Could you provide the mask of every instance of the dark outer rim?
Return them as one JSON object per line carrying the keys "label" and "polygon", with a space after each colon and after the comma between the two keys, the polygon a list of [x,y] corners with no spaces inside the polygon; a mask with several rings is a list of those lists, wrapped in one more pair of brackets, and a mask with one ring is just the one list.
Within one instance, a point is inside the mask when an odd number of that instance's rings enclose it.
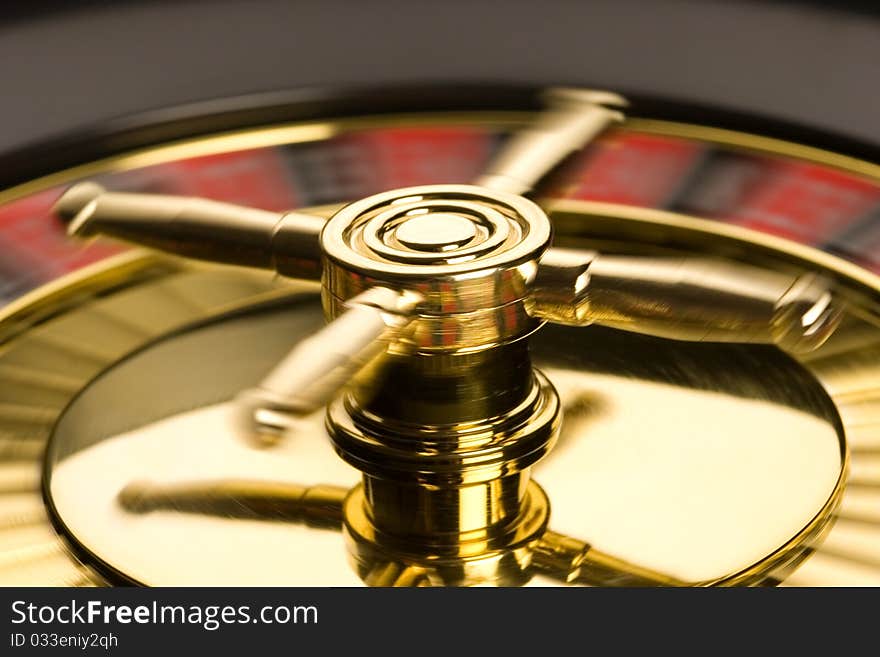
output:
{"label": "dark outer rim", "polygon": [[[487,111],[534,111],[540,108],[540,87],[530,85],[443,83],[445,84],[348,87],[335,90],[313,88],[252,94],[183,105],[167,109],[142,113],[84,128],[66,135],[0,155],[0,190],[14,186],[77,165],[155,145],[227,131],[290,122],[338,119],[383,114]],[[633,116],[712,126],[781,139],[817,147],[873,162],[880,162],[880,146],[826,131],[708,105],[685,104],[666,98],[645,96],[619,89],[632,103],[627,113]]]}
{"label": "dark outer rim", "polygon": [[0,77],[3,81],[0,119],[0,153],[75,133],[80,128],[141,112],[248,93],[319,87],[334,90],[362,84],[389,85],[454,82],[592,86],[719,105],[839,132],[877,144],[880,138],[876,116],[880,87],[873,83],[880,54],[880,12],[854,0],[833,3],[810,0],[586,0],[505,0],[375,0],[371,2],[287,0],[145,0],[30,3],[25,11],[20,0],[6,0],[0,21]]}

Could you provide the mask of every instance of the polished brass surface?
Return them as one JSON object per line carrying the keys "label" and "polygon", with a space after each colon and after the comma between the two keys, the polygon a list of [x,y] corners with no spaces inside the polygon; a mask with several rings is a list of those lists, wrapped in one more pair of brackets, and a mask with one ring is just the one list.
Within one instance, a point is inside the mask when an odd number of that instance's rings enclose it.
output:
{"label": "polished brass surface", "polygon": [[567,583],[582,583],[594,586],[683,586],[685,582],[629,563],[598,551],[583,541],[551,531],[546,531],[533,549],[533,563],[536,569],[549,574]]}
{"label": "polished brass surface", "polygon": [[97,184],[86,182],[71,187],[56,203],[55,213],[68,223],[68,234],[82,237],[101,233],[117,238],[137,242],[181,256],[237,265],[274,269],[280,273],[295,278],[316,280],[320,278],[320,251],[318,238],[326,218],[296,212],[276,213],[198,198],[108,192]]}
{"label": "polished brass surface", "polygon": [[576,151],[614,123],[623,121],[623,114],[611,107],[625,107],[628,103],[623,97],[611,92],[594,90],[557,88],[548,90],[545,94],[547,109],[538,119],[526,129],[519,132],[487,168],[486,172],[477,179],[476,185],[513,194],[524,194],[532,190],[541,179],[567,156]]}
{"label": "polished brass surface", "polygon": [[[550,242],[550,221],[534,203],[512,194],[475,186],[437,185],[396,190],[355,202],[333,216],[320,235],[326,262],[322,288],[326,313],[334,318],[340,301],[371,285],[391,285],[417,294],[420,300],[412,310],[414,329],[408,337],[409,349],[397,348],[367,385],[348,388],[329,407],[326,424],[338,454],[364,474],[362,488],[353,492],[345,508],[345,530],[356,571],[368,581],[378,564],[394,563],[420,569],[420,581],[451,585],[490,583],[508,585],[527,582],[528,546],[539,538],[547,523],[548,505],[529,483],[529,470],[552,446],[558,426],[558,400],[551,384],[532,370],[523,339],[539,326],[524,310],[524,298],[538,259]],[[493,371],[485,366],[491,360],[511,363]],[[464,378],[472,384],[463,390],[454,383]],[[483,382],[484,394],[468,398]]]}
{"label": "polished brass surface", "polygon": [[[352,565],[364,582],[376,586],[380,582],[371,582],[372,575],[394,563],[394,572],[403,569],[420,573],[415,585],[448,586],[519,586],[527,583],[534,574],[531,569],[532,547],[545,531],[549,515],[549,501],[541,488],[532,481],[522,487],[518,496],[516,516],[491,527],[464,532],[453,532],[447,537],[432,531],[433,540],[420,540],[394,533],[388,534],[378,528],[369,511],[378,507],[367,497],[369,493],[361,486],[352,489],[344,505],[344,533]],[[460,498],[460,502],[472,508],[484,501],[480,495],[477,499]],[[391,586],[411,585],[396,576]]]}
{"label": "polished brass surface", "polygon": [[239,394],[244,435],[272,443],[295,423],[295,417],[312,413],[324,406],[345,386],[357,387],[362,380],[366,386],[386,359],[385,351],[393,342],[401,340],[414,319],[413,312],[423,298],[415,292],[400,292],[382,287],[374,287],[349,300],[344,311],[329,325],[313,336],[303,341],[278,363],[256,387]]}
{"label": "polished brass surface", "polygon": [[[582,118],[582,108],[559,110],[549,120],[554,124],[527,136],[499,159],[503,163],[484,185],[497,189],[442,186],[398,190],[359,201],[335,214],[320,234],[324,263],[325,307],[333,321],[318,338],[331,352],[307,341],[283,361],[256,390],[245,394],[245,414],[252,433],[276,435],[287,426],[278,411],[311,412],[347,383],[353,372],[382,357],[416,313],[421,329],[410,336],[417,351],[432,350],[441,354],[407,354],[398,347],[394,356],[397,370],[435,370],[441,378],[458,375],[456,352],[482,350],[518,340],[538,326],[522,311],[514,313],[523,323],[500,322],[493,331],[471,322],[474,314],[499,318],[498,307],[520,307],[537,259],[549,243],[550,225],[544,214],[528,201],[496,190],[528,177],[521,164],[535,168],[532,155],[545,150],[537,178],[561,158],[542,146],[548,141],[563,155],[582,142],[568,133],[596,134],[605,124],[608,113],[591,106]],[[388,404],[374,394],[377,365],[373,365],[366,393],[350,392],[347,405],[334,404],[328,416],[328,427],[339,455],[364,473],[363,500],[347,505],[346,527],[358,572],[369,580],[377,562],[407,563],[438,575],[444,584],[478,583],[489,563],[520,563],[516,556],[545,529],[546,509],[537,524],[527,486],[529,468],[551,447],[557,426],[556,394],[545,380],[520,401],[514,392],[533,376],[523,354],[521,374],[493,393],[495,401],[514,398],[476,419],[448,403],[442,406],[449,414],[441,425],[431,425],[409,413],[387,414]],[[407,306],[393,336],[389,331],[387,300],[372,307],[357,302],[387,285],[398,286],[415,301]],[[440,410],[418,385],[400,396],[399,408],[429,408],[429,418]],[[463,553],[475,534],[496,537]],[[488,579],[496,583],[521,583],[500,573]],[[333,345],[347,340],[342,365]],[[343,314],[338,314],[339,301],[352,298]],[[567,95],[566,104],[583,104],[582,98]],[[464,376],[483,378],[473,366]],[[438,555],[449,563],[437,566]],[[353,520],[362,510],[364,522]]]}
{"label": "polished brass surface", "polygon": [[[417,582],[434,581],[445,584],[522,583],[529,579],[530,551],[543,534],[550,514],[528,479],[530,470],[553,446],[559,426],[558,396],[553,386],[532,368],[522,343],[545,319],[582,324],[600,321],[678,338],[777,342],[791,348],[819,348],[842,315],[825,284],[813,275],[793,279],[741,265],[586,253],[578,265],[575,252],[549,250],[551,230],[547,217],[535,204],[506,190],[527,191],[567,154],[618,116],[594,105],[594,94],[565,93],[564,107],[554,106],[532,127],[512,140],[477,186],[440,185],[393,190],[352,203],[334,214],[320,232],[323,306],[332,324],[292,351],[259,385],[238,397],[246,433],[274,441],[292,426],[289,417],[307,415],[336,395],[328,410],[327,429],[339,455],[363,474],[363,485],[350,495],[342,513],[350,552],[359,576],[369,581],[389,563],[418,570]],[[204,248],[200,227],[233,225],[231,245],[236,245],[239,224],[262,255],[228,257],[229,248],[220,242],[221,260],[272,267],[280,257],[273,238],[284,217],[221,206],[213,218],[210,207],[193,202],[104,194],[97,188],[78,188],[63,197],[58,209],[75,213],[72,232],[107,226],[111,234],[133,237],[128,227],[135,224],[145,243],[168,243],[182,253],[176,222]],[[466,398],[435,403],[434,390],[455,394],[454,376],[482,381],[490,376],[470,354],[501,349],[517,371],[492,392],[493,407],[476,416]],[[313,232],[295,235],[289,243],[297,257],[315,246]],[[493,331],[472,317],[499,317],[498,308],[514,310]],[[625,563],[609,556],[592,570],[603,572]],[[143,219],[158,211],[164,217],[150,226]],[[426,420],[448,412],[438,425]],[[432,378],[447,385],[423,385]]]}
{"label": "polished brass surface", "polygon": [[[733,576],[730,570],[765,573],[776,546],[788,556],[801,550],[812,516],[827,521],[842,489],[840,439],[834,427],[834,410],[814,381],[775,350],[765,347],[699,345],[640,338],[612,331],[561,327],[534,339],[536,364],[556,382],[568,418],[557,448],[533,469],[554,503],[549,525],[597,551],[672,580],[694,583],[700,573],[719,584]],[[303,429],[269,453],[241,446],[229,425],[232,410],[227,404],[189,412],[189,408],[234,395],[238,386],[259,379],[262,365],[283,352],[300,305],[280,305],[289,320],[256,310],[255,323],[243,334],[232,317],[158,345],[115,367],[89,387],[58,425],[55,440],[74,449],[53,468],[52,491],[58,511],[74,536],[115,567],[146,583],[231,581],[352,585],[338,534],[285,523],[210,517],[211,503],[174,505],[165,497],[165,508],[129,516],[115,504],[119,492],[134,482],[162,473],[168,484],[256,478],[267,483],[293,481],[304,487],[320,484],[354,485],[358,474],[341,463],[328,447],[320,418],[312,415]],[[204,359],[234,339],[243,359],[218,363],[214,373],[204,372]],[[705,472],[716,485],[702,491],[701,505],[670,514],[704,484],[701,472],[714,463],[720,470]],[[644,417],[658,426],[639,443],[621,446],[620,436],[636,437]],[[307,331],[320,324],[320,307],[313,292],[308,309]],[[613,534],[620,517],[630,517],[634,541]],[[530,582],[546,585],[559,576],[537,569]],[[687,454],[703,467],[666,469]],[[116,409],[95,427],[94,408]],[[667,423],[680,412],[687,413],[688,424]],[[213,391],[198,388],[196,381],[216,381]],[[643,486],[627,489],[649,472],[652,476]],[[695,439],[713,436],[712,451]],[[612,550],[626,546],[636,552],[621,556]],[[638,415],[628,411],[635,400],[644,408]],[[656,525],[644,521],[665,508]],[[231,503],[220,497],[214,504],[220,511]],[[84,499],[107,500],[98,506],[83,504]],[[729,433],[718,434],[720,421],[729,425]],[[159,383],[167,390],[158,398],[153,388]],[[727,562],[717,560],[722,546],[727,550]],[[76,444],[102,437],[90,448]],[[744,514],[751,518],[745,526],[736,520]],[[216,281],[226,288],[233,277]],[[619,453],[619,466],[608,458]],[[291,554],[303,555],[289,564]]]}
{"label": "polished brass surface", "polygon": [[[533,581],[546,575],[554,579],[569,579],[573,570],[564,566],[563,562],[590,563],[586,579],[573,578],[573,580],[587,583],[630,583],[645,577],[644,582],[677,585],[681,583],[770,583],[789,576],[789,582],[810,582],[810,577],[834,577],[828,573],[842,574],[849,579],[844,581],[871,581],[870,568],[856,565],[855,560],[842,569],[842,555],[862,554],[871,543],[870,530],[867,533],[868,538],[852,528],[855,521],[870,515],[874,509],[869,489],[857,482],[872,482],[871,462],[865,465],[865,452],[872,444],[871,419],[875,396],[872,388],[876,385],[876,371],[873,369],[872,347],[877,341],[876,328],[870,321],[877,314],[877,281],[869,273],[824,254],[775,239],[724,226],[706,226],[704,222],[648,210],[641,213],[635,208],[614,207],[600,211],[601,204],[570,202],[554,218],[559,229],[557,233],[557,243],[568,247],[601,249],[603,253],[609,252],[602,235],[607,234],[611,240],[636,234],[647,226],[653,228],[652,239],[656,240],[658,227],[667,234],[675,233],[674,248],[702,256],[723,254],[787,275],[803,273],[804,271],[820,271],[836,280],[841,295],[847,302],[839,332],[813,354],[798,356],[816,379],[831,392],[833,405],[829,406],[816,382],[810,376],[805,379],[789,367],[788,360],[766,360],[772,351],[760,351],[745,359],[746,367],[736,370],[736,362],[752,352],[736,352],[731,359],[716,360],[705,357],[711,350],[701,350],[700,345],[695,345],[692,359],[682,358],[682,352],[666,364],[669,367],[678,363],[664,374],[662,367],[655,373],[622,367],[614,378],[650,382],[652,377],[668,377],[676,368],[692,372],[693,380],[688,381],[672,378],[675,381],[668,392],[671,394],[661,398],[652,397],[652,391],[657,392],[649,384],[644,390],[630,394],[626,385],[612,385],[612,382],[602,377],[581,376],[602,364],[589,359],[576,360],[575,366],[569,355],[563,357],[563,365],[568,360],[568,366],[559,367],[560,361],[547,362],[539,355],[535,358],[538,366],[555,382],[568,418],[559,447],[544,464],[536,467],[537,475],[554,500],[554,510],[550,525],[566,533],[545,532],[543,542],[533,543],[534,551],[529,550],[530,556],[520,563],[529,561],[539,566],[540,557],[545,551],[560,557],[548,566]],[[739,554],[739,561],[734,559],[713,573],[707,565],[708,577],[692,576],[699,568],[685,569],[684,572],[674,572],[675,563],[644,553],[628,554],[626,559],[619,553],[610,556],[608,550],[614,547],[615,540],[621,545],[619,536],[616,538],[606,533],[614,527],[591,523],[587,531],[570,529],[570,525],[556,526],[555,518],[564,523],[570,523],[571,509],[593,509],[592,501],[596,496],[590,495],[590,502],[582,489],[580,495],[574,496],[582,502],[569,505],[567,513],[565,503],[556,504],[569,499],[563,486],[553,486],[560,463],[568,460],[574,468],[574,462],[588,464],[596,460],[571,454],[563,457],[566,444],[571,445],[572,436],[582,442],[584,436],[592,436],[586,442],[609,444],[602,436],[632,435],[633,432],[644,429],[637,423],[628,428],[620,424],[627,414],[626,409],[632,407],[628,399],[640,405],[653,398],[656,401],[641,412],[659,422],[663,416],[662,409],[691,409],[702,404],[708,407],[706,414],[689,413],[690,426],[687,433],[711,435],[717,428],[718,417],[728,417],[737,434],[752,434],[766,443],[767,436],[780,439],[785,433],[803,434],[812,432],[815,450],[807,449],[807,444],[789,444],[786,448],[783,440],[777,451],[759,448],[756,439],[754,455],[760,454],[785,470],[782,474],[773,468],[763,474],[768,479],[788,473],[792,487],[786,492],[792,500],[800,496],[814,500],[824,496],[824,504],[805,504],[799,511],[766,504],[767,500],[760,497],[770,492],[766,487],[755,493],[755,504],[738,510],[721,505],[715,511],[720,527],[738,526],[736,519],[744,513],[754,520],[758,527],[753,535],[737,538],[745,545],[756,538],[762,526],[764,531],[773,523],[779,524],[779,518],[786,518],[784,531],[780,530],[779,535],[791,531],[790,538],[774,547],[768,547],[775,539],[756,542]],[[213,544],[208,549],[209,554],[217,555],[217,562],[202,556],[199,560],[192,551],[179,564],[160,563],[162,553],[146,554],[156,543],[150,542],[149,535],[178,536],[170,542],[177,543],[180,537],[175,531],[188,531],[171,520],[159,507],[155,511],[138,515],[136,523],[144,524],[147,531],[139,537],[144,544],[144,554],[136,558],[131,551],[131,543],[124,541],[126,551],[119,551],[114,555],[106,555],[108,563],[133,567],[123,567],[126,572],[135,573],[135,578],[143,582],[179,582],[186,577],[185,569],[188,566],[192,571],[195,565],[193,577],[209,584],[220,572],[217,563],[240,563],[245,575],[232,573],[232,578],[240,577],[240,581],[259,581],[259,577],[254,578],[251,564],[245,564],[235,559],[241,559],[241,550],[223,551],[223,548]],[[728,372],[728,379],[741,382],[746,377],[750,362],[760,373],[777,372],[767,387],[775,385],[784,391],[782,400],[766,392],[762,394],[771,396],[766,400],[779,409],[797,409],[795,415],[786,411],[776,417],[776,422],[769,422],[762,410],[751,402],[731,407],[729,415],[717,415],[714,420],[710,411],[719,411],[711,402],[714,398],[704,396],[706,382],[712,382],[713,376],[707,376],[706,381],[694,385],[700,378],[700,373]],[[27,317],[36,308],[31,317],[57,316],[59,305],[68,304],[74,313],[80,301],[73,301],[78,298],[65,288],[59,288],[55,296],[50,295],[37,302],[36,299],[18,305],[16,308],[24,313],[1,324],[5,335],[24,334],[33,324]],[[426,585],[432,583],[426,567],[389,561],[373,563],[368,573],[364,574],[365,582],[378,585],[404,584],[404,585]],[[585,349],[615,353],[622,363],[639,359],[653,360],[663,343],[649,343],[649,349],[641,351],[632,348],[640,340],[636,336],[625,337],[622,343],[608,342],[605,337],[616,335],[613,333],[594,333],[600,329],[570,329],[589,335],[589,345],[584,344]],[[702,537],[697,519],[690,525],[683,514],[660,515],[667,526],[666,533],[643,532],[635,547],[643,547],[647,552],[664,547],[661,538],[668,533],[668,527],[675,527],[689,539]],[[195,487],[188,488],[189,499],[198,501],[203,492],[206,498],[224,500],[224,495],[233,498],[241,492],[234,488],[202,491],[197,480],[211,474],[210,467],[180,470],[177,483],[195,480]],[[102,353],[57,336],[32,336],[41,338],[37,343],[45,348],[76,351],[76,357],[92,363],[102,362]],[[802,487],[806,483],[793,476],[796,469],[792,463],[786,463],[782,455],[805,451],[813,456],[799,463],[802,469],[805,464],[828,464],[828,469],[816,472],[813,483],[817,486],[809,491]],[[699,563],[704,555],[718,549],[718,543],[685,540],[676,545],[681,554],[681,563],[688,560]],[[56,395],[63,396],[66,390],[78,390],[83,384],[65,372],[56,374],[54,380],[41,369],[39,374],[40,390],[52,383]],[[844,470],[846,469],[846,451],[841,458],[841,446],[844,432],[851,443],[855,440],[855,486],[848,487],[843,497]],[[71,533],[78,540],[90,532],[89,526],[104,524],[117,530],[114,541],[118,541],[119,518],[108,521],[108,515],[79,519]],[[637,505],[615,504],[606,512],[609,519],[613,517],[646,518],[637,514],[651,498],[635,493],[631,499],[638,499]],[[16,376],[16,380],[33,380],[33,370],[21,365],[21,361],[13,359],[13,364],[3,366],[2,376]],[[180,456],[180,445],[174,434],[188,434],[185,423],[180,426],[180,430],[171,430],[172,435],[165,437],[170,459]],[[126,437],[126,446],[110,463],[127,462],[135,453],[127,450],[137,443],[137,434]],[[186,510],[183,503],[175,508],[175,496],[165,497],[166,510],[204,513],[204,508],[197,503]],[[219,540],[239,532],[228,521],[220,523],[216,534],[208,530],[207,535],[215,535]],[[688,443],[668,442],[676,436],[662,432],[656,441],[674,450],[688,448]],[[308,572],[292,569],[284,572],[294,583],[304,582],[296,577],[305,577],[305,582],[328,583],[328,581],[309,580]],[[127,277],[138,285],[147,285],[149,278],[141,278],[130,267],[125,275],[116,274],[123,281]],[[297,478],[294,472],[273,471],[278,481],[307,481],[308,478]],[[754,399],[735,386],[720,393],[741,400]],[[644,253],[654,254],[646,233],[629,244],[639,252],[639,241],[645,242]],[[345,487],[353,484],[357,475],[346,468],[338,481]],[[543,339],[541,334],[532,339],[539,347],[559,339],[559,333],[552,333]],[[105,548],[109,546],[109,541],[97,538],[93,543],[100,562]],[[286,550],[288,557],[291,549],[295,552],[312,540],[303,536],[301,540],[294,540]],[[150,476],[149,466],[139,473],[127,471],[128,484],[137,479]],[[791,574],[791,570],[810,551],[820,549],[821,553],[807,559],[806,565]],[[402,232],[407,240],[400,243],[419,252],[426,245],[417,240],[414,243]],[[589,482],[591,478],[601,474],[598,469],[585,474],[581,472],[573,480]],[[238,475],[238,481],[230,480],[233,484],[241,484],[241,475],[247,473],[220,472],[214,474],[222,478]],[[242,455],[217,454],[215,463],[225,456],[238,465],[247,459],[234,460]],[[200,544],[199,534],[205,527],[202,525],[194,529],[189,538]],[[58,410],[47,410],[41,417],[50,424]],[[813,391],[806,396],[814,401],[806,403],[798,397],[797,390]],[[314,425],[315,443],[323,436],[319,420]],[[286,463],[304,463],[303,458],[292,453]],[[655,495],[660,506],[676,496]],[[73,489],[59,490],[58,499],[74,495]],[[452,235],[456,247],[465,246],[464,237]],[[743,248],[731,253],[729,245],[739,240]],[[292,449],[313,441],[293,439]],[[88,427],[79,427],[72,435],[88,435]],[[806,418],[818,418],[819,425],[799,423]],[[474,390],[491,386],[491,381],[475,383]],[[78,518],[72,505],[65,505],[70,518]],[[124,486],[111,487],[110,498],[113,499]],[[677,387],[691,392],[687,396],[676,397]],[[829,445],[835,446],[836,466],[828,451]],[[36,358],[35,351],[27,351],[23,358],[26,363],[28,358]],[[837,157],[838,165],[849,168],[851,163]],[[32,413],[16,415],[34,420],[38,416]],[[215,435],[223,433],[222,423],[215,425]],[[321,570],[317,560],[312,560],[312,571]],[[701,527],[706,534],[713,530],[711,524]],[[761,481],[761,473],[750,472],[755,480]],[[242,531],[252,531],[255,528],[248,522]],[[285,460],[284,444],[277,449],[282,450],[278,456]],[[757,144],[778,150],[778,144]],[[638,479],[638,476],[620,479],[627,483]],[[826,156],[819,152],[805,154],[821,158]],[[428,372],[432,368],[419,366],[418,372]],[[151,435],[166,435],[168,427]],[[203,454],[193,446],[189,448],[192,454]],[[217,514],[227,515],[221,503]],[[765,514],[772,521],[763,523],[760,518]],[[602,434],[602,426],[609,424],[608,433]],[[259,532],[261,541],[266,544],[267,536]],[[327,566],[323,573],[330,573],[335,566]],[[329,465],[333,455],[321,468],[333,468]],[[101,469],[96,470],[95,479],[101,479]],[[658,254],[667,250],[668,241],[663,248],[657,249]],[[41,305],[51,312],[42,313],[38,310]],[[384,404],[391,399],[391,394],[384,395]],[[611,500],[611,495],[598,496],[603,500]],[[593,553],[592,562],[582,555]],[[325,530],[320,533],[339,539]],[[578,227],[573,231],[565,228],[566,225]],[[834,527],[830,524],[835,517],[839,519]],[[803,521],[799,529],[791,524]],[[162,464],[152,462],[161,472]],[[682,430],[682,426],[673,424],[673,429]],[[813,517],[805,509],[812,506]],[[301,428],[310,426],[307,418]],[[620,408],[620,413],[613,413],[609,410]],[[275,362],[284,354],[278,351]],[[308,431],[298,436],[307,439]],[[836,477],[835,483],[828,484],[829,479]],[[742,482],[750,481],[749,476],[744,476]],[[602,456],[602,452],[592,453],[592,456]],[[71,477],[71,487],[78,477]],[[762,509],[759,501],[770,507]],[[257,293],[253,299],[261,298],[262,293]],[[267,366],[274,361],[263,359]],[[139,426],[132,429],[135,434],[140,430]],[[637,445],[623,447],[636,450]],[[304,484],[307,487],[322,480]],[[127,528],[134,529],[135,525],[128,523]],[[104,357],[113,350],[105,349]],[[15,480],[15,473],[10,474],[10,480]],[[720,135],[719,139],[726,139],[729,135]],[[103,328],[112,335],[112,328]],[[228,418],[217,409],[220,417]],[[676,227],[686,226],[676,233]],[[823,539],[828,530],[830,538]],[[443,387],[438,380],[437,390]],[[266,496],[271,498],[271,493],[267,489]],[[122,304],[122,297],[114,299]],[[717,502],[718,497],[707,496]],[[321,546],[332,545],[332,543],[321,543]],[[211,449],[206,441],[204,448]],[[260,463],[263,468],[269,461]],[[169,472],[166,463],[163,471]],[[145,450],[141,457],[151,452]],[[751,147],[743,140],[744,147]],[[338,298],[334,304],[343,302]],[[103,436],[112,439],[112,434]],[[595,394],[597,390],[606,394]],[[681,367],[682,362],[690,364]],[[842,428],[836,426],[842,421]],[[696,449],[695,443],[689,449]],[[623,485],[616,490],[624,490]],[[166,531],[171,526],[171,534]]]}
{"label": "polished brass surface", "polygon": [[[552,384],[533,369],[522,343],[546,320],[584,325],[594,322],[676,339],[777,343],[788,349],[810,351],[824,344],[843,314],[827,283],[812,273],[789,277],[757,268],[705,259],[610,255],[550,248],[551,224],[541,208],[522,196],[568,154],[621,116],[596,104],[597,93],[568,91],[551,97],[551,106],[533,125],[513,138],[475,185],[437,185],[398,189],[361,199],[337,211],[320,231],[322,297],[330,325],[291,351],[258,386],[238,395],[242,432],[259,443],[275,443],[309,414],[330,401],[326,426],[338,454],[363,474],[363,484],[344,507],[345,530],[357,573],[370,580],[378,563],[418,567],[420,578],[453,585],[527,582],[528,550],[541,537],[549,515],[530,487],[529,470],[550,451],[559,428],[558,396]],[[210,232],[218,232],[218,261],[274,268],[291,253],[301,271],[314,272],[300,262],[310,254],[316,268],[315,231],[299,229],[304,221],[294,218],[286,241],[274,241],[289,219],[280,215],[191,200],[108,194],[87,183],[69,191],[58,204],[58,212],[75,215],[69,227],[74,234],[98,230],[151,245],[169,244],[175,254],[211,252]],[[455,376],[484,381],[493,376],[470,357],[475,352],[503,350],[517,375],[502,379],[482,417],[464,397],[435,403],[434,390],[456,397]],[[427,421],[445,413],[440,424]]]}
{"label": "polished brass surface", "polygon": [[224,517],[292,522],[303,522],[310,526],[339,529],[342,521],[342,504],[349,490],[343,487],[327,485],[301,486],[290,483],[223,479],[225,480],[164,484],[147,481],[132,482],[119,492],[119,503],[123,508],[134,513],[146,513],[163,509],[181,512],[205,513]]}
{"label": "polished brass surface", "polygon": [[775,343],[791,351],[812,351],[825,342],[837,327],[842,313],[839,302],[831,293],[829,282],[811,273],[795,277],[717,259],[673,258],[603,255],[569,249],[553,248],[541,258],[528,303],[530,314],[554,322],[576,325],[599,324],[674,339],[737,342]]}
{"label": "polished brass surface", "polygon": [[[375,561],[390,561],[420,566],[433,573],[432,578],[449,585],[492,583],[510,585],[524,582],[526,547],[541,535],[548,519],[546,498],[529,485],[529,469],[551,449],[558,429],[559,410],[556,392],[540,374],[533,377],[527,365],[524,374],[533,381],[525,397],[513,406],[509,395],[494,397],[495,412],[467,422],[474,407],[465,396],[460,396],[459,411],[447,401],[447,421],[434,425],[412,413],[421,406],[438,410],[431,402],[437,386],[400,386],[387,379],[380,393],[357,399],[353,394],[338,399],[329,408],[327,426],[339,456],[364,474],[363,485],[346,505],[346,531],[359,573],[368,572]],[[441,365],[440,372],[446,378],[445,395],[457,394]],[[398,398],[395,404],[382,403],[389,395]],[[414,360],[437,360],[432,356],[416,356]],[[509,572],[497,564],[517,566]],[[477,370],[471,370],[470,378],[481,377]],[[511,390],[511,381],[502,390]]]}
{"label": "polished brass surface", "polygon": [[[524,198],[475,186],[459,185],[434,185],[394,190],[352,203],[331,218],[321,236],[325,255],[336,263],[374,278],[398,277],[406,282],[415,277],[429,283],[435,278],[474,273],[482,268],[518,265],[530,260],[547,245],[550,237],[549,222],[538,207]],[[429,243],[444,236],[446,226],[453,220],[467,224],[474,236],[462,244],[442,249],[407,247],[399,238],[400,231],[406,231],[404,238]],[[342,289],[333,287],[334,294],[344,296]],[[412,226],[417,224],[421,231],[413,235]]]}
{"label": "polished brass surface", "polygon": [[452,213],[435,213],[431,215],[419,215],[406,219],[396,230],[395,238],[403,245],[415,251],[426,252],[444,252],[460,248],[470,243],[477,237],[478,231],[477,227],[474,223],[463,217]]}
{"label": "polished brass surface", "polygon": [[[29,502],[40,503],[40,467],[26,460],[28,452],[40,459],[53,421],[67,403],[93,376],[121,354],[155,336],[247,296],[253,302],[274,296],[274,283],[229,271],[220,280],[195,271],[174,280],[182,269],[176,262],[139,253],[123,255],[74,275],[6,308],[0,318],[4,339],[0,352],[3,404],[25,410],[40,409],[39,418],[31,413],[12,423],[4,413],[2,437],[15,452],[4,450],[4,462],[0,470],[0,489],[6,502],[13,495],[24,507],[13,528],[1,538],[0,571],[4,585],[103,585],[104,579],[71,554],[64,540],[51,529],[44,509],[41,516],[26,511]],[[95,330],[101,333],[100,349],[79,349],[77,339]],[[133,294],[124,302],[117,296],[111,305],[101,296],[129,291]]]}
{"label": "polished brass surface", "polygon": [[[340,302],[376,285],[389,285],[417,292],[423,299],[416,311],[418,320],[412,338],[419,351],[473,350],[492,347],[525,336],[539,325],[525,313],[522,302],[540,256],[549,244],[551,229],[545,214],[532,202],[520,197],[466,185],[440,185],[391,191],[350,204],[331,218],[321,235],[326,264],[323,280],[326,307],[333,318]],[[475,237],[464,244],[439,251],[411,249],[398,240],[397,233],[417,218],[423,226],[439,212],[441,228],[453,217],[470,225]],[[435,240],[433,228],[423,229],[419,239]]]}

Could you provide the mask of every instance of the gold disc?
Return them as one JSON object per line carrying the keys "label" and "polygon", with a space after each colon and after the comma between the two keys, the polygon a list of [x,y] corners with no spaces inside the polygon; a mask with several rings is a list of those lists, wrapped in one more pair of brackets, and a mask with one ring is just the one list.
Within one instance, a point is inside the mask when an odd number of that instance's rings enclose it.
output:
{"label": "gold disc", "polygon": [[[363,583],[347,561],[339,514],[345,493],[360,477],[333,452],[320,414],[305,419],[288,441],[269,451],[239,443],[230,427],[230,398],[256,382],[291,346],[323,324],[317,287],[238,268],[199,265],[132,251],[63,278],[15,301],[0,316],[0,575],[3,584],[79,584],[121,581],[155,585],[355,585]],[[589,559],[566,565],[536,558],[530,584],[655,582],[683,584],[880,584],[880,528],[877,456],[880,415],[880,280],[866,268],[814,248],[738,225],[667,211],[572,197],[547,201],[558,245],[615,253],[715,255],[788,273],[817,270],[834,280],[848,305],[839,331],[819,350],[798,359],[773,347],[660,340],[602,328],[545,327],[533,341],[533,361],[559,391],[565,415],[559,443],[532,474],[550,500],[550,527],[562,545],[590,547],[604,567],[587,574]],[[289,126],[201,140],[190,145],[158,148],[107,164],[130,176],[187,156],[243,151],[256,145],[319,142],[346,130],[357,137],[368,121],[347,126]],[[499,133],[519,119],[471,117],[444,124],[446,130],[492,124]],[[870,165],[830,157],[827,165],[873,181]],[[815,162],[818,154],[788,145],[784,158]],[[744,137],[702,132],[699,143],[733,142]],[[665,126],[645,121],[642,135],[657,134]],[[750,147],[781,151],[782,145],[757,141]],[[666,126],[667,133],[680,138],[684,128]],[[79,170],[67,179],[95,172]]]}

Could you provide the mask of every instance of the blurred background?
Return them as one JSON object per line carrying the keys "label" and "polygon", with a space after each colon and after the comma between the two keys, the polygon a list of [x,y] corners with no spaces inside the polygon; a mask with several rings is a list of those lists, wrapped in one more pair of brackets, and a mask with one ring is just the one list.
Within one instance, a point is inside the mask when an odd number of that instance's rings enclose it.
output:
{"label": "blurred background", "polygon": [[880,59],[880,6],[875,2],[715,0],[443,0],[294,1],[290,0],[132,0],[120,2],[81,1],[5,2],[0,13],[0,79],[4,80],[0,110],[0,152],[132,113],[210,99],[282,89],[409,83],[482,81],[537,84],[579,84],[723,107],[838,132],[857,139],[880,141],[878,66]]}

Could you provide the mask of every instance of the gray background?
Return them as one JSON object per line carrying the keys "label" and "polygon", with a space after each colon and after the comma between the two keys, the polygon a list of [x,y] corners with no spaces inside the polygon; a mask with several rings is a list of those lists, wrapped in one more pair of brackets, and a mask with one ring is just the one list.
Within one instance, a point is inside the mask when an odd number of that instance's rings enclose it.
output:
{"label": "gray background", "polygon": [[633,90],[765,114],[880,144],[880,18],[869,10],[843,10],[810,3],[695,0],[498,1],[486,0],[385,0],[298,2],[278,0],[157,1],[48,5],[55,10],[9,10],[0,27],[0,152],[92,124],[153,108],[244,93],[307,86],[332,87],[347,84],[447,81],[492,81],[548,84],[573,83]]}

